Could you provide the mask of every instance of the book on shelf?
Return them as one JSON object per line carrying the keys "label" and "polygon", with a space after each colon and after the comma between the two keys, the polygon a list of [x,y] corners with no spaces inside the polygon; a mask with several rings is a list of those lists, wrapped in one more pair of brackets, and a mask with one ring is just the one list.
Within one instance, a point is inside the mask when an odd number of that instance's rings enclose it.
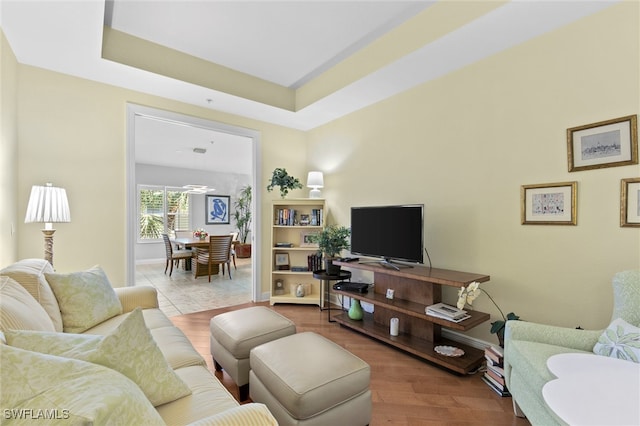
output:
{"label": "book on shelf", "polygon": [[459,322],[464,320],[470,318],[466,311],[457,308],[443,303],[438,303],[436,304],[427,306],[425,309],[425,313],[428,315],[448,320],[454,322]]}

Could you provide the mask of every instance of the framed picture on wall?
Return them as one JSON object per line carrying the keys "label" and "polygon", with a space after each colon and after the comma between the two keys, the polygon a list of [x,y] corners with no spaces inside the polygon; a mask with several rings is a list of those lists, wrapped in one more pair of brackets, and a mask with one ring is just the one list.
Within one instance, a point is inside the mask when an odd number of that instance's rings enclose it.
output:
{"label": "framed picture on wall", "polygon": [[637,114],[586,125],[570,128],[567,131],[568,167],[569,172],[634,164],[638,164],[638,147]]}
{"label": "framed picture on wall", "polygon": [[557,183],[530,185],[523,185],[521,188],[521,223],[526,224],[549,225],[577,225],[576,203],[577,199],[577,182],[564,182],[562,183]]}
{"label": "framed picture on wall", "polygon": [[621,179],[620,221],[620,227],[640,227],[640,178]]}
{"label": "framed picture on wall", "polygon": [[230,213],[229,209],[230,203],[230,196],[224,195],[206,195],[205,210],[206,225],[215,224],[230,224]]}

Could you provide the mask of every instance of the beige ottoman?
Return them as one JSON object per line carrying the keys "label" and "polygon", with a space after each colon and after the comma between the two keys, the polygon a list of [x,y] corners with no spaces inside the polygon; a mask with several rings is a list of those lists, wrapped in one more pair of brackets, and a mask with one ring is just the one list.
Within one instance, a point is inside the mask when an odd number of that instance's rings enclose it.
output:
{"label": "beige ottoman", "polygon": [[210,320],[210,350],[216,371],[225,370],[239,387],[239,401],[247,399],[249,392],[249,353],[253,347],[296,333],[295,324],[285,317],[266,307],[260,306],[242,309],[217,315]]}
{"label": "beige ottoman", "polygon": [[292,335],[255,347],[250,353],[250,396],[253,401],[265,404],[281,426],[290,425],[338,425],[363,426],[370,423],[371,415],[370,369],[369,365],[340,346],[313,332],[306,332]]}

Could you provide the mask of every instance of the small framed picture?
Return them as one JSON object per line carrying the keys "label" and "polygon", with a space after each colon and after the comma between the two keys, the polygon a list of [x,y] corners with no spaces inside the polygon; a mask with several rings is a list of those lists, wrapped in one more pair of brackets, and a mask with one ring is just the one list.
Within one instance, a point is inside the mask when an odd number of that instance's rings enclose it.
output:
{"label": "small framed picture", "polygon": [[300,247],[305,247],[316,248],[318,247],[318,243],[313,242],[311,238],[313,237],[310,237],[317,234],[317,232],[301,232],[300,235],[301,240],[300,243]]}
{"label": "small framed picture", "polygon": [[230,196],[222,195],[206,195],[205,209],[206,221],[206,225],[215,224],[230,224],[230,219],[229,207],[230,201]]}
{"label": "small framed picture", "polygon": [[310,218],[309,214],[301,214],[300,216],[300,220],[299,224],[302,226],[306,226],[310,225]]}
{"label": "small framed picture", "polygon": [[640,178],[621,179],[620,221],[620,227],[640,227]]}
{"label": "small framed picture", "polygon": [[569,172],[601,168],[638,164],[638,147],[637,114],[586,125],[570,128],[567,131],[568,167]]}
{"label": "small framed picture", "polygon": [[530,185],[523,185],[521,188],[521,224],[549,225],[577,225],[577,219],[576,208],[577,204],[577,182],[564,182],[562,183],[557,183]]}
{"label": "small framed picture", "polygon": [[287,253],[276,253],[275,256],[275,266],[276,266],[278,270],[287,270],[290,268],[289,263],[289,254]]}

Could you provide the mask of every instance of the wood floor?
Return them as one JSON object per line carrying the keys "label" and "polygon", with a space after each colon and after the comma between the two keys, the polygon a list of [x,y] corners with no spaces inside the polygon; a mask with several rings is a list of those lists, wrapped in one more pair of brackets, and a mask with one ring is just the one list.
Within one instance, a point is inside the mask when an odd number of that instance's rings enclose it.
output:
{"label": "wood floor", "polygon": [[[481,379],[481,373],[465,376],[456,375],[391,347],[327,321],[327,311],[321,312],[316,306],[302,305],[276,305],[271,308],[294,321],[298,332],[312,331],[325,336],[367,362],[371,367],[371,387],[373,406],[371,426],[386,424],[416,426],[421,425],[509,425],[528,426],[528,420],[514,417],[511,398],[502,398],[489,389]],[[243,307],[259,305],[269,306],[267,303],[249,304],[171,317],[172,322],[184,332],[205,359],[210,370],[214,371],[209,349],[209,321],[214,315]],[[236,386],[227,374],[215,372],[217,376],[237,399],[238,394]],[[312,367],[322,369],[322,365]]]}

